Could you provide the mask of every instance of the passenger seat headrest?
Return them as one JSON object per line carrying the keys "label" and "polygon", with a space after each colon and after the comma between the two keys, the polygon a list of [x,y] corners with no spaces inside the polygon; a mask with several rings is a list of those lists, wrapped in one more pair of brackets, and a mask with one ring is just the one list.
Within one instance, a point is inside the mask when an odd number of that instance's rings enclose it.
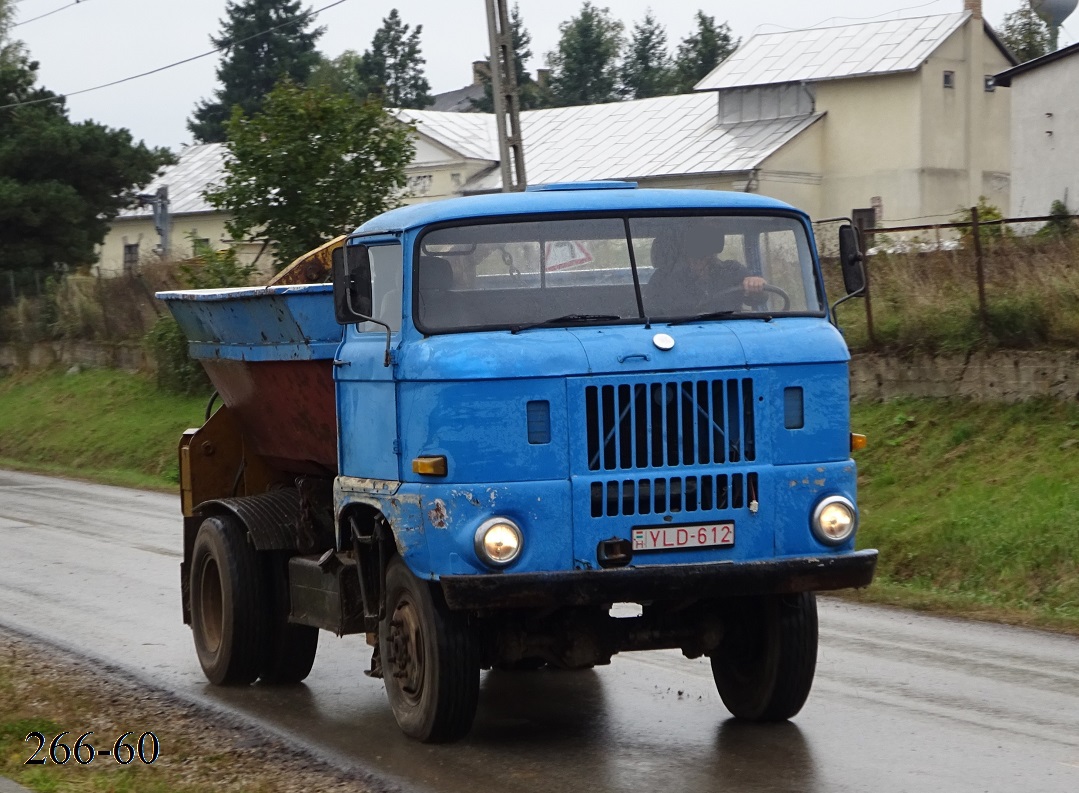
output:
{"label": "passenger seat headrest", "polygon": [[438,257],[425,256],[419,259],[419,284],[421,289],[444,290],[452,289],[454,283],[454,275],[452,266],[448,260]]}

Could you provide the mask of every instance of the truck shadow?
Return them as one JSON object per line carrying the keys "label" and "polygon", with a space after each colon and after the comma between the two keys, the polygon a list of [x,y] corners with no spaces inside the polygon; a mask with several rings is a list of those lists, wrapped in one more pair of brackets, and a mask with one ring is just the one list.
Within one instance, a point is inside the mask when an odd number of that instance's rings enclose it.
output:
{"label": "truck shadow", "polygon": [[712,769],[718,789],[802,793],[824,790],[810,744],[797,724],[790,722],[774,724],[752,724],[729,719],[719,725],[716,735],[716,749]]}

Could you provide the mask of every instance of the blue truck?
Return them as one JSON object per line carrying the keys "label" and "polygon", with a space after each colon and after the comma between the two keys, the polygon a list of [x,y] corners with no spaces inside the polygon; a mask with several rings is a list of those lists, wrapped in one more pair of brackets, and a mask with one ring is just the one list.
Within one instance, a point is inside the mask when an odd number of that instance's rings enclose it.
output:
{"label": "blue truck", "polygon": [[[719,696],[735,718],[756,721],[785,721],[802,709],[814,678],[818,636],[815,592],[868,585],[878,553],[857,548],[856,466],[851,454],[864,440],[849,428],[848,349],[834,323],[809,217],[789,205],[762,196],[714,191],[641,189],[628,182],[545,185],[519,193],[466,197],[400,208],[375,217],[322,252],[328,267],[307,267],[304,282],[254,288],[162,293],[224,403],[179,442],[185,551],[180,573],[183,608],[205,676],[216,684],[295,683],[310,673],[320,630],[364,634],[373,649],[368,676],[382,679],[396,720],[405,734],[426,742],[454,741],[467,733],[475,717],[481,669],[592,668],[622,651],[678,648],[689,658],[709,657]],[[856,234],[844,225],[837,245],[845,300],[865,288]]]}

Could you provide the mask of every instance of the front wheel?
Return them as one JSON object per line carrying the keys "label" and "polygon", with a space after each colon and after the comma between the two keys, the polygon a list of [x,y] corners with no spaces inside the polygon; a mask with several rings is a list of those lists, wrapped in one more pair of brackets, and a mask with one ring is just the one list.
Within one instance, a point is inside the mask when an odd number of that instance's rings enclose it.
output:
{"label": "front wheel", "polygon": [[724,639],[710,658],[714,679],[723,703],[736,718],[758,722],[784,721],[798,713],[807,699],[814,678],[818,641],[818,627],[816,601],[813,592],[755,597],[741,600],[736,611],[728,621]]}
{"label": "front wheel", "polygon": [[455,741],[470,731],[477,707],[479,684],[479,645],[475,631],[465,614],[450,611],[432,585],[415,577],[399,556],[389,562],[386,574],[386,615],[380,623],[379,640],[385,688],[395,717],[402,731],[411,737],[430,743]]}

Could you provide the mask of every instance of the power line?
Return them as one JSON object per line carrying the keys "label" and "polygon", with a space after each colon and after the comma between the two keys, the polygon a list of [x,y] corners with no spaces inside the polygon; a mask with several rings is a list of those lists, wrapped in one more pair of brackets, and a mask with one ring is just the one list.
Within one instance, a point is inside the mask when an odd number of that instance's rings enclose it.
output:
{"label": "power line", "polygon": [[[209,51],[144,72],[107,83],[56,96],[39,99],[0,105],[0,110],[4,110],[19,107],[59,101],[74,96],[110,87],[157,73],[203,58],[210,56],[234,46],[267,34],[284,27],[295,25],[300,19],[293,19],[238,40],[226,42]],[[311,19],[323,12],[347,1],[348,0],[336,0],[321,8],[301,15],[302,20]]]}
{"label": "power line", "polygon": [[88,0],[75,0],[67,5],[66,5],[32,18],[21,21],[10,26],[12,28],[16,28],[22,25],[39,20],[73,7],[81,2],[85,2]]}

